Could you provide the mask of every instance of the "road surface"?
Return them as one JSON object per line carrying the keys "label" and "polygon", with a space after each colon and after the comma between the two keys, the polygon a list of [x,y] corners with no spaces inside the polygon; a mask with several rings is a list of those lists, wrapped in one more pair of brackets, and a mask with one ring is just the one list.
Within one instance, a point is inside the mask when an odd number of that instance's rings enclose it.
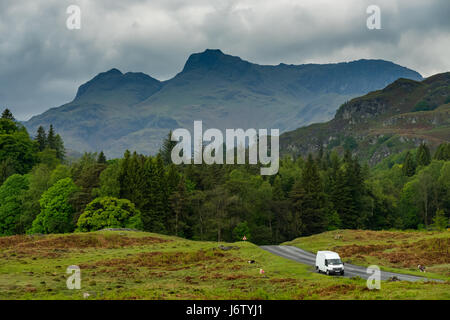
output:
{"label": "road surface", "polygon": [[[261,248],[276,255],[308,265],[315,267],[315,254],[312,253],[293,246],[275,245],[271,245],[267,246],[261,246]],[[422,277],[383,271],[381,271],[381,280],[387,280],[394,276],[403,281],[440,281],[442,280],[429,279]],[[366,267],[359,266],[346,263],[344,264],[345,271],[345,277],[355,277],[357,276],[366,279],[371,275],[366,272]]]}

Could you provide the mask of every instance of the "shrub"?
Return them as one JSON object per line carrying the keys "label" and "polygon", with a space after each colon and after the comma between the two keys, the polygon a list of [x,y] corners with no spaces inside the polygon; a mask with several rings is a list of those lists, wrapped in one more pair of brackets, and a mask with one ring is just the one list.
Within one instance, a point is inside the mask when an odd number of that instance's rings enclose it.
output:
{"label": "shrub", "polygon": [[422,100],[416,104],[413,110],[413,112],[424,111],[429,111],[434,110],[437,106],[428,102],[424,100]]}
{"label": "shrub", "polygon": [[140,213],[135,207],[133,203],[126,199],[119,199],[112,197],[100,197],[102,198],[97,198],[87,205],[84,211],[79,218],[77,224],[77,230],[82,232],[99,230],[107,227],[116,228],[122,228],[124,227],[129,228],[142,229],[142,225]]}

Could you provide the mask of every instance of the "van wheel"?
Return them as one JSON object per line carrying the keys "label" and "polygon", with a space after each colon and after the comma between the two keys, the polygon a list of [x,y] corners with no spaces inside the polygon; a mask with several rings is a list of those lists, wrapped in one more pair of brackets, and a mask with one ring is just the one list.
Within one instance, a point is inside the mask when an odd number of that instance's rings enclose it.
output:
{"label": "van wheel", "polygon": [[344,271],[343,272],[342,270],[341,275],[344,275]]}
{"label": "van wheel", "polygon": [[320,268],[319,270],[318,266],[315,267],[316,272],[320,273]]}
{"label": "van wheel", "polygon": [[327,275],[330,275],[330,273],[328,269],[326,272]]}

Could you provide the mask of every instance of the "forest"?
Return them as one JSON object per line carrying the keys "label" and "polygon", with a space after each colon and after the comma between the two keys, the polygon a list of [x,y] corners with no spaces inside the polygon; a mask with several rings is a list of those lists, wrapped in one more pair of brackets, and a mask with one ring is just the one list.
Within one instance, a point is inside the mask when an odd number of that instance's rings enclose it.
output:
{"label": "forest", "polygon": [[173,143],[167,137],[157,155],[147,156],[128,151],[119,159],[107,159],[103,153],[86,153],[78,159],[67,157],[62,138],[51,125],[48,129],[40,127],[32,138],[8,109],[4,109],[0,121],[0,235],[64,233],[93,231],[109,227],[130,228],[183,237],[196,240],[233,241],[245,238],[256,244],[281,243],[298,237],[336,229],[444,229],[448,226],[450,210],[450,143],[441,144],[433,153],[424,142],[416,148],[391,155],[373,167],[361,162],[348,150],[341,153],[327,150],[297,158],[286,156],[280,160],[279,174],[272,176],[261,176],[259,165],[173,165],[170,156]]}

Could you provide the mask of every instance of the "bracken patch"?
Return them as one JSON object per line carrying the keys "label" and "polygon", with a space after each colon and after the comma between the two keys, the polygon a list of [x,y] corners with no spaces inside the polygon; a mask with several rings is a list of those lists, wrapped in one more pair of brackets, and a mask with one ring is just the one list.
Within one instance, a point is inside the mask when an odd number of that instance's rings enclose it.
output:
{"label": "bracken patch", "polygon": [[450,242],[450,238],[438,238],[418,241],[399,245],[391,244],[381,245],[351,245],[334,247],[333,250],[337,252],[344,258],[355,257],[359,259],[363,259],[363,255],[376,257],[388,261],[393,266],[397,266],[409,268],[416,268],[418,264],[428,266],[444,264],[450,263],[450,256],[449,252]]}
{"label": "bracken patch", "polygon": [[80,268],[93,269],[99,267],[114,267],[115,269],[143,267],[149,268],[170,267],[168,270],[173,271],[185,269],[191,267],[199,262],[211,261],[218,262],[225,260],[222,253],[211,251],[199,250],[194,252],[147,252],[141,253],[125,258],[119,258],[99,261],[92,264],[88,264],[80,265]]}
{"label": "bracken patch", "polygon": [[385,249],[390,249],[394,247],[393,245],[358,245],[354,244],[356,245],[338,246],[333,248],[333,252],[334,251],[338,252],[341,257],[351,257],[355,255],[367,254],[370,255],[377,252],[387,250]]}
{"label": "bracken patch", "polygon": [[112,235],[94,234],[84,235],[70,234],[70,235],[51,237],[47,237],[43,239],[29,242],[18,243],[15,247],[22,248],[32,248],[71,249],[100,248],[119,248],[129,246],[150,244],[167,242],[168,240],[149,236],[136,238],[117,235]]}
{"label": "bracken patch", "polygon": [[45,235],[36,235],[30,236],[26,235],[22,235],[0,238],[0,248],[6,250],[9,256],[20,258],[25,257],[55,258],[77,249],[80,252],[84,252],[83,249],[98,248],[107,249],[120,248],[130,246],[146,245],[166,242],[170,240],[147,236],[148,237],[132,237],[117,235],[91,234],[70,234],[61,236]]}
{"label": "bracken patch", "polygon": [[357,285],[353,284],[339,284],[335,285],[315,290],[311,293],[316,294],[320,296],[326,296],[339,294],[337,295],[343,295],[348,293],[357,289]]}

